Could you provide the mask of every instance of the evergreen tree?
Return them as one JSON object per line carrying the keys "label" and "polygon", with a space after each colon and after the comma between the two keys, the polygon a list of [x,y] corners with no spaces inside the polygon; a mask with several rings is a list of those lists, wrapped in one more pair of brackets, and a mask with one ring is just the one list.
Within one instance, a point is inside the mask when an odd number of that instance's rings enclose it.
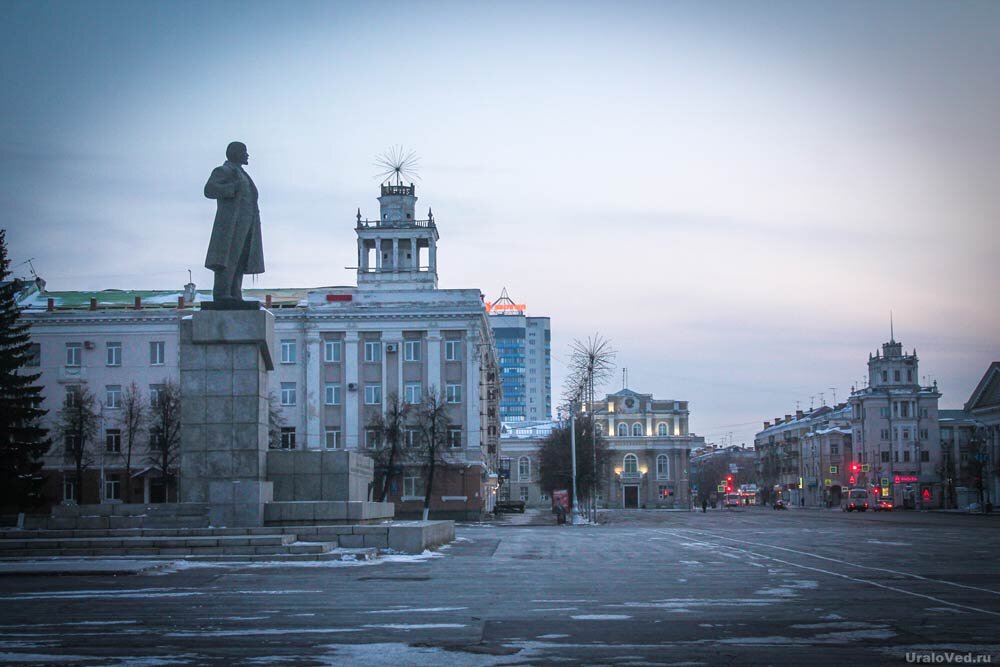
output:
{"label": "evergreen tree", "polygon": [[20,310],[16,303],[16,296],[21,286],[19,281],[7,279],[10,274],[4,230],[0,230],[0,507],[26,509],[41,503],[42,459],[51,444],[46,429],[41,426],[41,419],[48,412],[42,408],[42,386],[35,384],[41,373],[24,372],[33,357],[29,331],[30,325],[20,319]]}

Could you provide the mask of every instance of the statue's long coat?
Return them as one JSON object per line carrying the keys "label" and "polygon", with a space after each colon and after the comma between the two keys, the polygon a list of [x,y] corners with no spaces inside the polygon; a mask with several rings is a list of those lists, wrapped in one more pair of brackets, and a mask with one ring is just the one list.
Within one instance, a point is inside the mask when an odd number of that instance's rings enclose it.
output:
{"label": "statue's long coat", "polygon": [[221,270],[239,261],[238,254],[243,246],[243,240],[249,237],[250,247],[247,265],[238,272],[245,274],[264,273],[261,227],[258,203],[258,191],[249,175],[244,172],[249,183],[249,202],[244,201],[245,194],[241,193],[240,176],[235,166],[227,162],[214,169],[205,186],[204,193],[206,197],[217,200],[217,211],[205,263],[206,268],[216,271]]}

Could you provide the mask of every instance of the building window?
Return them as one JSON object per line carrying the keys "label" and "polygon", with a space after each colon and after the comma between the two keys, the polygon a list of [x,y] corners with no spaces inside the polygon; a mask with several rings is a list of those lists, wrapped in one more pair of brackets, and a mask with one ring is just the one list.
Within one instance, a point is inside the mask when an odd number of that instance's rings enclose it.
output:
{"label": "building window", "polygon": [[446,387],[446,403],[462,403],[462,385],[458,384],[448,384]]}
{"label": "building window", "polygon": [[121,433],[120,429],[106,429],[106,452],[111,453],[121,453]]}
{"label": "building window", "polygon": [[280,344],[281,346],[281,363],[286,364],[292,364],[296,363],[297,352],[296,347],[296,341],[293,339],[283,339]]}
{"label": "building window", "polygon": [[76,407],[80,402],[81,389],[80,385],[66,385],[64,405],[65,407],[70,408]]}
{"label": "building window", "polygon": [[890,462],[890,453],[887,451],[882,451],[881,454],[881,462],[886,463]]}
{"label": "building window", "polygon": [[380,440],[379,433],[375,430],[365,430],[365,447],[368,449],[375,449],[380,445]]}
{"label": "building window", "polygon": [[340,405],[341,401],[341,388],[340,384],[325,384],[325,405]]}
{"label": "building window", "polygon": [[161,392],[163,391],[164,385],[160,384],[150,384],[149,387],[149,401],[150,405],[159,405]]}
{"label": "building window", "polygon": [[445,340],[445,357],[446,361],[461,361],[461,340]]}
{"label": "building window", "polygon": [[658,424],[658,436],[669,436],[668,428],[667,424],[662,422]]}
{"label": "building window", "polygon": [[150,342],[150,365],[165,365],[165,342],[161,341]]}
{"label": "building window", "polygon": [[638,459],[636,455],[632,454],[626,454],[623,460],[623,473],[638,473]]}
{"label": "building window", "polygon": [[883,441],[888,441],[889,439],[889,430],[887,429],[881,429],[880,432],[880,439]]}
{"label": "building window", "polygon": [[887,407],[880,407],[879,410],[880,417],[885,418],[889,417],[889,408]]}
{"label": "building window", "polygon": [[530,460],[527,456],[523,456],[518,459],[518,477],[519,481],[530,481],[531,477],[531,471]]}
{"label": "building window", "polygon": [[922,450],[920,453],[920,458],[921,462],[925,463],[929,462],[930,458],[929,457],[930,452],[926,450]]}
{"label": "building window", "polygon": [[831,443],[830,446],[830,454],[833,455],[838,455],[839,453],[839,444],[837,443]]}
{"label": "building window", "polygon": [[66,343],[66,367],[77,367],[81,366],[82,350],[82,343]]}
{"label": "building window", "polygon": [[912,383],[913,379],[913,371],[908,369],[907,372],[907,381],[908,383]]}
{"label": "building window", "polygon": [[404,477],[403,482],[403,498],[418,499],[424,497],[424,488],[423,477]]}
{"label": "building window", "polygon": [[121,482],[119,474],[110,474],[105,480],[105,500],[121,500]]}
{"label": "building window", "polygon": [[411,449],[417,447],[419,443],[419,431],[416,429],[406,429],[404,432],[404,442],[406,447]]}
{"label": "building window", "polygon": [[462,431],[461,427],[449,427],[447,433],[447,446],[452,449],[458,449],[462,447]]}
{"label": "building window", "polygon": [[907,463],[910,462],[911,456],[911,452],[908,450],[904,450],[903,453],[903,462]]}
{"label": "building window", "polygon": [[894,370],[893,374],[893,378],[894,382],[900,382],[901,379],[899,370]]}
{"label": "building window", "polygon": [[519,493],[519,497],[520,501],[524,502],[528,502],[529,492],[529,487],[525,486],[520,486]]}
{"label": "building window", "polygon": [[404,386],[404,402],[410,405],[415,405],[419,404],[421,400],[422,389],[420,383],[411,383]]}
{"label": "building window", "polygon": [[632,437],[642,437],[643,433],[642,425],[637,422],[632,425]]}
{"label": "building window", "polygon": [[921,411],[921,417],[924,418],[928,418],[928,409],[926,408],[922,408]]}
{"label": "building window", "polygon": [[108,342],[106,345],[106,366],[121,366],[122,360],[122,342]]}
{"label": "building window", "polygon": [[887,384],[888,380],[888,372],[884,370],[883,370],[881,374],[882,376],[882,382]]}
{"label": "building window", "polygon": [[921,441],[925,441],[929,439],[929,433],[928,429],[920,429],[919,433]]}
{"label": "building window", "polygon": [[662,499],[667,499],[670,495],[669,487],[665,485],[658,485],[658,497]]}
{"label": "building window", "polygon": [[280,444],[281,449],[291,450],[296,448],[296,431],[295,427],[281,427]]}
{"label": "building window", "polygon": [[370,341],[365,342],[364,353],[364,358],[365,362],[381,362],[381,357],[382,347],[380,341]]}
{"label": "building window", "polygon": [[627,437],[629,432],[627,424],[621,423],[617,426],[617,435],[620,437]]}
{"label": "building window", "polygon": [[325,445],[326,449],[340,449],[340,429],[327,429],[325,432]]}
{"label": "building window", "polygon": [[294,406],[296,403],[296,384],[293,382],[280,382],[281,400],[281,405],[286,406]]}
{"label": "building window", "polygon": [[830,465],[829,470],[830,474],[837,474],[838,472],[838,466],[836,465]]}
{"label": "building window", "polygon": [[370,384],[365,386],[365,405],[380,405],[382,401],[381,385],[375,384]]}
{"label": "building window", "polygon": [[74,478],[63,478],[63,500],[76,500],[76,484]]}
{"label": "building window", "polygon": [[40,367],[41,345],[38,343],[31,343],[25,356],[25,366],[30,367]]}
{"label": "building window", "polygon": [[417,340],[404,341],[404,361],[408,361],[413,362],[420,361],[421,341]]}
{"label": "building window", "polygon": [[662,479],[669,479],[669,464],[668,457],[662,454],[657,456],[656,465],[657,478]]}
{"label": "building window", "polygon": [[324,344],[324,360],[329,363],[333,363],[340,362],[342,358],[341,351],[341,341],[326,340]]}
{"label": "building window", "polygon": [[122,392],[121,385],[106,385],[106,403],[105,407],[113,409],[117,409],[121,407],[121,396]]}
{"label": "building window", "polygon": [[903,441],[909,441],[910,439],[910,431],[908,428],[904,428],[902,432],[903,436]]}

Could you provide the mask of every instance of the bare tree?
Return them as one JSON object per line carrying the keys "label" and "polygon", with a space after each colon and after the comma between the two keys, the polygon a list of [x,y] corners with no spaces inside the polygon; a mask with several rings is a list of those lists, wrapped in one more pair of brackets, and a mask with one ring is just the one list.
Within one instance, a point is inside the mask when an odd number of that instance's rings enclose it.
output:
{"label": "bare tree", "polygon": [[390,481],[397,472],[402,456],[402,447],[407,423],[411,410],[411,406],[401,401],[396,393],[391,393],[387,396],[385,413],[374,413],[367,427],[375,433],[377,444],[375,450],[368,453],[375,460],[375,488],[377,489],[375,497],[378,502],[383,502],[388,494]]}
{"label": "bare tree", "polygon": [[124,450],[122,454],[125,466],[125,502],[130,502],[132,497],[132,478],[131,469],[133,454],[148,417],[148,406],[137,384],[133,381],[123,391],[121,401],[121,415],[119,421],[124,442]]}
{"label": "bare tree", "polygon": [[176,466],[180,453],[181,401],[179,387],[173,382],[168,380],[157,391],[155,397],[151,397],[149,410],[150,414],[149,462],[162,478],[166,487],[166,499],[169,503],[169,490],[173,480]]}
{"label": "bare tree", "polygon": [[447,446],[448,428],[450,424],[444,392],[436,393],[433,388],[426,392],[423,400],[417,411],[417,420],[420,437],[421,452],[426,473],[425,495],[423,513],[423,519],[428,520],[436,468],[444,462],[444,453]]}
{"label": "bare tree", "polygon": [[[541,489],[550,494],[557,489],[568,489],[572,499],[572,477],[573,473],[571,457],[570,426],[566,424],[553,430],[542,443],[539,450],[539,472]],[[589,493],[598,485],[601,470],[605,467],[609,457],[607,442],[600,434],[591,434],[592,420],[588,414],[575,420],[577,449],[577,482],[580,499],[589,500]],[[596,457],[589,451],[596,444]],[[592,464],[596,458],[597,466]]]}
{"label": "bare tree", "polygon": [[281,442],[282,428],[286,423],[281,411],[279,399],[273,391],[269,396],[268,401],[268,445],[269,449],[281,449]]}
{"label": "bare tree", "polygon": [[73,461],[76,473],[76,482],[74,486],[74,496],[78,504],[82,502],[83,471],[92,463],[91,443],[98,432],[100,419],[94,395],[83,385],[73,385],[74,389],[68,389],[65,401],[60,411],[57,429],[65,444],[65,456]]}

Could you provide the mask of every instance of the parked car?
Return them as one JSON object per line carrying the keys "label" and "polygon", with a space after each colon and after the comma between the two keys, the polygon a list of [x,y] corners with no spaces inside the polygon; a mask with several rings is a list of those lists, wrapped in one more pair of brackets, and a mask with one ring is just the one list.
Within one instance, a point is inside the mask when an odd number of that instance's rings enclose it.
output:
{"label": "parked car", "polygon": [[862,512],[868,510],[870,506],[868,490],[859,488],[849,490],[847,494],[843,497],[841,506],[843,511],[849,512],[854,511],[858,511]]}
{"label": "parked car", "polygon": [[494,512],[501,513],[525,513],[525,502],[518,500],[508,500],[506,501],[498,501],[495,505]]}
{"label": "parked car", "polygon": [[895,508],[893,504],[890,500],[882,499],[875,502],[872,509],[877,512],[880,511],[891,511]]}
{"label": "parked car", "polygon": [[787,503],[782,499],[777,499],[773,505],[773,509],[778,510],[783,510],[787,509]]}
{"label": "parked car", "polygon": [[740,495],[733,493],[731,494],[726,494],[724,498],[724,507],[740,507]]}

